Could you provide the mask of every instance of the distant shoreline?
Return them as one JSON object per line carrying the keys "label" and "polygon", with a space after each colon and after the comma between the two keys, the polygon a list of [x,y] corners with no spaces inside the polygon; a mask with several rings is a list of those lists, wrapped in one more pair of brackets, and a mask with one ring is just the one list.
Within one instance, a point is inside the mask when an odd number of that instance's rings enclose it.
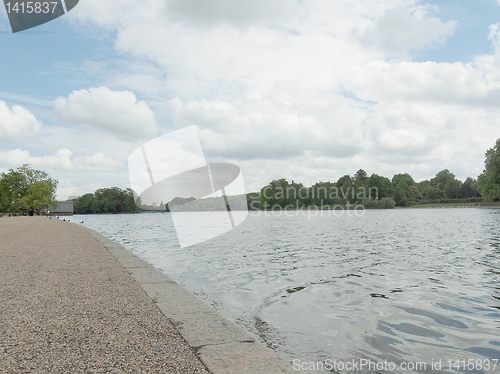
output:
{"label": "distant shoreline", "polygon": [[491,205],[477,205],[474,203],[459,203],[455,204],[452,203],[448,204],[425,204],[409,206],[396,206],[395,209],[413,209],[436,208],[477,208],[486,209],[484,208],[500,209],[500,203],[494,204],[496,203],[491,203]]}
{"label": "distant shoreline", "polygon": [[[308,211],[317,211],[350,210],[380,210],[403,209],[440,209],[444,208],[448,209],[453,208],[469,208],[492,209],[500,209],[500,203],[490,203],[487,205],[484,203],[478,203],[479,205],[475,203],[458,203],[456,204],[451,203],[447,204],[426,204],[407,206],[398,206],[389,209],[379,208],[356,208],[358,207],[362,207],[362,205],[351,206],[347,206],[342,209],[316,209],[313,207],[305,207],[297,209],[296,208],[267,210],[255,210],[249,209],[248,212],[273,212]],[[145,211],[130,213],[74,213],[74,215],[104,215],[108,214],[110,215],[133,214],[158,213],[171,213],[164,211],[157,211],[153,210],[149,211],[145,210]],[[205,212],[228,212],[224,210],[214,210],[212,211],[194,211],[186,212],[184,213]],[[236,211],[246,211],[244,210],[233,210]]]}

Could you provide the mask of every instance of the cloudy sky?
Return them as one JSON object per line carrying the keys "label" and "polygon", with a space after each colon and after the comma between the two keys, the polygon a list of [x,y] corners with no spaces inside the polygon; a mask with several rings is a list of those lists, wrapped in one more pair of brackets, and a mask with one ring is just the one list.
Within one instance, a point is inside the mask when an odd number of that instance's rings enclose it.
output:
{"label": "cloudy sky", "polygon": [[396,173],[410,172],[417,181],[429,178],[448,167],[459,178],[476,177],[484,168],[484,153],[500,136],[500,0],[322,0],[82,0],[69,14],[36,28],[12,35],[5,10],[0,8],[0,172],[29,163],[59,180],[58,199],[84,194],[102,187],[130,187],[127,162],[129,155],[144,142],[177,129],[197,124],[205,155],[212,162],[233,162],[241,167],[247,191],[255,191],[273,179],[285,177],[309,185],[319,181],[335,181],[344,174],[354,174],[359,168],[391,178]]}

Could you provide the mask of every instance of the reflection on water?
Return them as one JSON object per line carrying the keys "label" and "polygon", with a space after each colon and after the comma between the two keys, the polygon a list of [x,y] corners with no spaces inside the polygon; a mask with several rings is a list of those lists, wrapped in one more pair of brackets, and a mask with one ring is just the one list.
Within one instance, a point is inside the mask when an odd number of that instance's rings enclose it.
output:
{"label": "reflection on water", "polygon": [[[500,210],[478,209],[425,209],[417,210],[367,211],[364,216],[316,216],[252,213],[243,224],[227,234],[195,246],[182,249],[178,246],[174,230],[168,214],[151,214],[112,216],[84,216],[85,225],[113,238],[146,259],[194,292],[201,295],[229,316],[252,331],[287,360],[297,359],[306,362],[320,362],[328,359],[346,361],[364,359],[394,362],[426,362],[431,373],[431,363],[473,359],[478,362],[500,358]],[[494,371],[492,362],[490,369],[474,364],[474,373],[500,372],[499,364]],[[463,369],[444,367],[440,372],[457,372]]]}

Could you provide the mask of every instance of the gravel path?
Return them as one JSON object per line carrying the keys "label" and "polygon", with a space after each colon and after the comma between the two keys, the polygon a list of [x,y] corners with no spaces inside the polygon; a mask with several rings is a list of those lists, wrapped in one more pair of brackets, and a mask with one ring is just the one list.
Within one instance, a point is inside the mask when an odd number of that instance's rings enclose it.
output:
{"label": "gravel path", "polygon": [[38,217],[5,217],[0,219],[0,371],[4,373],[182,373],[191,374],[209,373],[171,323],[111,254],[96,240],[78,226],[54,218]]}

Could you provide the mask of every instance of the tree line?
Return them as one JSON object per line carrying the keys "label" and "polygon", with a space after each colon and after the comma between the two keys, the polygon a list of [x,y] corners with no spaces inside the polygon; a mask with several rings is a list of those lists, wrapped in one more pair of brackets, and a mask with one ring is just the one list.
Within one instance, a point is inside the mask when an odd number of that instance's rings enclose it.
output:
{"label": "tree line", "polygon": [[75,214],[97,214],[120,213],[137,213],[141,211],[135,203],[133,191],[129,188],[123,190],[117,187],[112,187],[110,188],[104,188],[96,190],[94,193],[88,193],[76,198],[70,200],[73,201],[74,211]]}
{"label": "tree line", "polygon": [[417,183],[409,173],[394,175],[392,179],[375,174],[368,176],[365,170],[359,169],[353,176],[345,175],[335,182],[319,182],[310,187],[303,186],[301,183],[289,182],[285,179],[274,180],[258,192],[249,194],[249,208],[253,210],[266,209],[300,209],[306,207],[314,207],[324,209],[339,206],[362,205],[367,208],[392,208],[396,206],[406,206],[425,203],[472,202],[478,202],[482,200],[477,181],[469,177],[465,182],[459,181],[452,172],[447,169],[440,171],[434,178]]}
{"label": "tree line", "polygon": [[363,169],[359,169],[353,176],[347,175],[342,176],[335,182],[319,182],[310,187],[305,187],[301,183],[289,182],[285,179],[274,180],[258,192],[248,194],[248,208],[252,210],[267,209],[298,209],[306,207],[330,208],[360,204],[367,208],[391,208],[395,206],[405,206],[428,203],[475,203],[485,201],[500,201],[500,138],[493,147],[486,152],[485,171],[475,179],[469,177],[463,182],[457,179],[455,175],[450,170],[445,169],[437,173],[434,178],[418,182],[408,173],[395,174],[392,179],[376,174],[368,175]]}
{"label": "tree line", "polygon": [[[335,182],[319,182],[310,187],[284,179],[274,180],[257,192],[247,194],[246,199],[247,207],[252,210],[269,209],[300,209],[305,207],[330,208],[360,204],[367,208],[388,208],[427,203],[450,203],[455,202],[468,203],[476,203],[484,201],[500,201],[500,138],[485,154],[485,169],[477,179],[469,178],[462,182],[448,169],[441,170],[431,179],[418,182],[408,173],[395,174],[392,179],[376,174],[368,175],[363,169],[359,169],[353,176],[344,175]],[[38,210],[53,207],[57,204],[55,197],[58,181],[50,177],[46,171],[35,170],[27,163],[15,170],[10,169],[0,175],[0,212],[21,212],[30,209]],[[136,204],[133,191],[129,188],[123,190],[117,187],[103,188],[73,199],[75,214],[130,213],[136,213],[143,211]],[[169,205],[179,211],[183,210],[182,205],[188,201],[190,207],[202,211],[226,209],[226,201],[221,198],[198,199],[177,197],[168,203],[162,205],[161,210],[169,211]],[[244,209],[245,198],[228,196],[228,201],[233,208]]]}

